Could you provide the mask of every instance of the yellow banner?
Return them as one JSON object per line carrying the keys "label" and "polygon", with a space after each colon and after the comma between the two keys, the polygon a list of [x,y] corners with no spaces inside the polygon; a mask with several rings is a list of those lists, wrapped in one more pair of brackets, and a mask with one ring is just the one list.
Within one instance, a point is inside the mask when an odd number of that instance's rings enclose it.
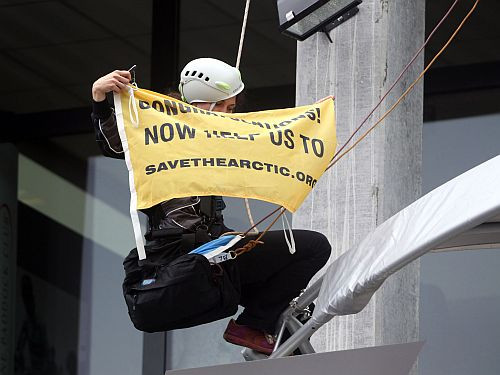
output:
{"label": "yellow banner", "polygon": [[115,96],[115,110],[129,170],[133,178],[132,195],[137,194],[136,209],[144,209],[169,199],[179,197],[215,195],[252,198],[279,204],[291,211],[295,212],[325,170],[335,152],[336,144],[334,105],[333,98],[316,104],[287,109],[232,114],[202,110],[178,100],[148,90],[131,88],[128,92]]}

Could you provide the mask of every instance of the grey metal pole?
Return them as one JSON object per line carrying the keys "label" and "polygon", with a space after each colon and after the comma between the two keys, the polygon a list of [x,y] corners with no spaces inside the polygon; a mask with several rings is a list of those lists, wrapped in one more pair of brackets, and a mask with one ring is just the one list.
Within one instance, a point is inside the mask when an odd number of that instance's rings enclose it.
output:
{"label": "grey metal pole", "polygon": [[321,325],[317,323],[312,319],[311,319],[291,337],[286,341],[274,352],[269,356],[270,359],[274,358],[278,358],[286,356],[290,354],[302,343],[312,336]]}
{"label": "grey metal pole", "polygon": [[[309,337],[302,339],[302,341],[298,342],[297,341],[298,345],[297,348],[300,349],[301,353],[304,354],[311,354],[316,352],[308,340]],[[287,322],[287,327],[289,328],[290,332],[294,332],[295,333],[300,331],[304,325],[296,318],[294,317],[290,317],[290,318]],[[292,342],[296,342],[294,338]]]}
{"label": "grey metal pole", "polygon": [[324,278],[320,277],[303,292],[282,314],[282,319],[287,316],[293,314],[294,312],[303,310],[309,306],[317,297],[321,288],[322,282]]}

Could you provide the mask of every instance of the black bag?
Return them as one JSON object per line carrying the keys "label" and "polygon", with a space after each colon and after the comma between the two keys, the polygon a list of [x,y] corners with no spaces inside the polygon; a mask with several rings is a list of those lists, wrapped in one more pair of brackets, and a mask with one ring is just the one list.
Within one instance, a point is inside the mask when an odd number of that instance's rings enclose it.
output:
{"label": "black bag", "polygon": [[[147,332],[157,332],[190,327],[210,322],[236,314],[240,297],[239,277],[235,266],[230,262],[225,262],[219,265],[213,265],[204,256],[196,254],[186,254],[179,256],[165,264],[147,264],[139,266],[137,260],[137,253],[134,248],[124,262],[126,276],[123,285],[123,290],[130,317],[136,329]],[[157,253],[172,249],[145,249]]]}

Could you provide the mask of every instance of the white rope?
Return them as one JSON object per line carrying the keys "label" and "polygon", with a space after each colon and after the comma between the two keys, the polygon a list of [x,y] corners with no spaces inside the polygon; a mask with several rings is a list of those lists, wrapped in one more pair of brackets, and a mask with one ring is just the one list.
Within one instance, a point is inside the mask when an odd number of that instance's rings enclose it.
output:
{"label": "white rope", "polygon": [[[114,149],[111,145],[107,137],[102,128],[101,124],[101,120],[99,118],[98,121],[98,125],[100,132],[103,136],[110,150],[117,154],[125,153],[124,152],[123,150],[119,151]],[[112,109],[112,110],[114,114],[114,109]]]}
{"label": "white rope", "polygon": [[239,69],[243,44],[246,28],[247,21],[248,15],[249,10],[250,0],[247,0],[246,3],[243,21],[241,33],[240,38],[239,46],[236,63],[236,68]]}
{"label": "white rope", "polygon": [[254,222],[250,208],[249,202],[248,198],[244,198],[245,204],[246,209],[248,218],[250,223],[253,228],[252,231],[255,233],[259,233],[259,231],[257,227]]}
{"label": "white rope", "polygon": [[[246,0],[246,4],[244,14],[241,32],[239,45],[236,63],[236,68],[239,69],[240,64],[243,45],[245,35],[248,16],[249,10],[250,0]],[[255,225],[250,208],[249,202],[248,198],[244,198],[247,215],[249,219],[250,224],[254,227],[253,230],[255,233],[259,233],[258,229]]]}
{"label": "white rope", "polygon": [[134,94],[134,88],[130,87],[129,88],[129,112],[130,120],[132,124],[135,128],[139,128],[139,119],[137,105]]}
{"label": "white rope", "polygon": [[[137,192],[135,188],[134,177],[134,173],[131,161],[127,138],[124,125],[124,116],[120,94],[114,93],[115,114],[116,116],[118,130],[122,144],[122,148],[125,153],[125,160],[129,173],[130,201],[130,214],[135,238],[137,251],[140,260],[146,259],[146,255],[143,236],[142,235],[140,223],[137,210]],[[133,93],[132,89],[131,93]]]}
{"label": "white rope", "polygon": [[[289,250],[292,255],[296,252],[295,242],[292,229],[288,219],[286,215],[286,213],[284,213],[281,217],[283,228],[285,240],[287,244]],[[288,229],[290,237],[290,240],[288,239],[286,231]],[[282,207],[281,211],[285,211],[285,208]],[[285,227],[285,223],[286,221],[286,225]]]}

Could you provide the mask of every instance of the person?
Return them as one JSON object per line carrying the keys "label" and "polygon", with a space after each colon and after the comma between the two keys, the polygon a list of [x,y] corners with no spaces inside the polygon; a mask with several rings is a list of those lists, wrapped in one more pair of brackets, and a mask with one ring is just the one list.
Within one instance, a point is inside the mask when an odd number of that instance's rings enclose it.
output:
{"label": "person", "polygon": [[[245,308],[236,320],[231,319],[223,335],[224,339],[231,343],[247,347],[269,355],[273,351],[275,326],[281,313],[288,305],[307,285],[310,280],[326,263],[330,255],[331,247],[326,237],[318,232],[303,230],[293,230],[297,252],[291,255],[282,231],[268,231],[263,238],[263,243],[233,260],[222,263],[230,263],[239,276],[239,284],[241,292],[240,305]],[[162,264],[189,251],[197,246],[232,230],[224,224],[222,211],[225,207],[222,197],[179,197],[161,203],[144,211],[148,218],[148,231],[146,235],[148,255],[148,261]],[[181,72],[179,88],[180,99],[197,107],[208,110],[229,113],[234,111],[239,95],[244,88],[240,73],[237,69],[217,59],[199,58],[188,63]],[[105,98],[108,92],[122,92],[131,81],[130,71],[116,70],[94,81],[92,88],[93,108],[92,119],[98,143],[104,155],[115,158],[124,158],[113,110]],[[240,247],[253,236],[249,236],[236,245]],[[161,252],[153,252],[154,248],[161,248]],[[178,236],[179,230],[182,234],[182,241]],[[173,233],[177,233],[177,237],[172,237]]]}

